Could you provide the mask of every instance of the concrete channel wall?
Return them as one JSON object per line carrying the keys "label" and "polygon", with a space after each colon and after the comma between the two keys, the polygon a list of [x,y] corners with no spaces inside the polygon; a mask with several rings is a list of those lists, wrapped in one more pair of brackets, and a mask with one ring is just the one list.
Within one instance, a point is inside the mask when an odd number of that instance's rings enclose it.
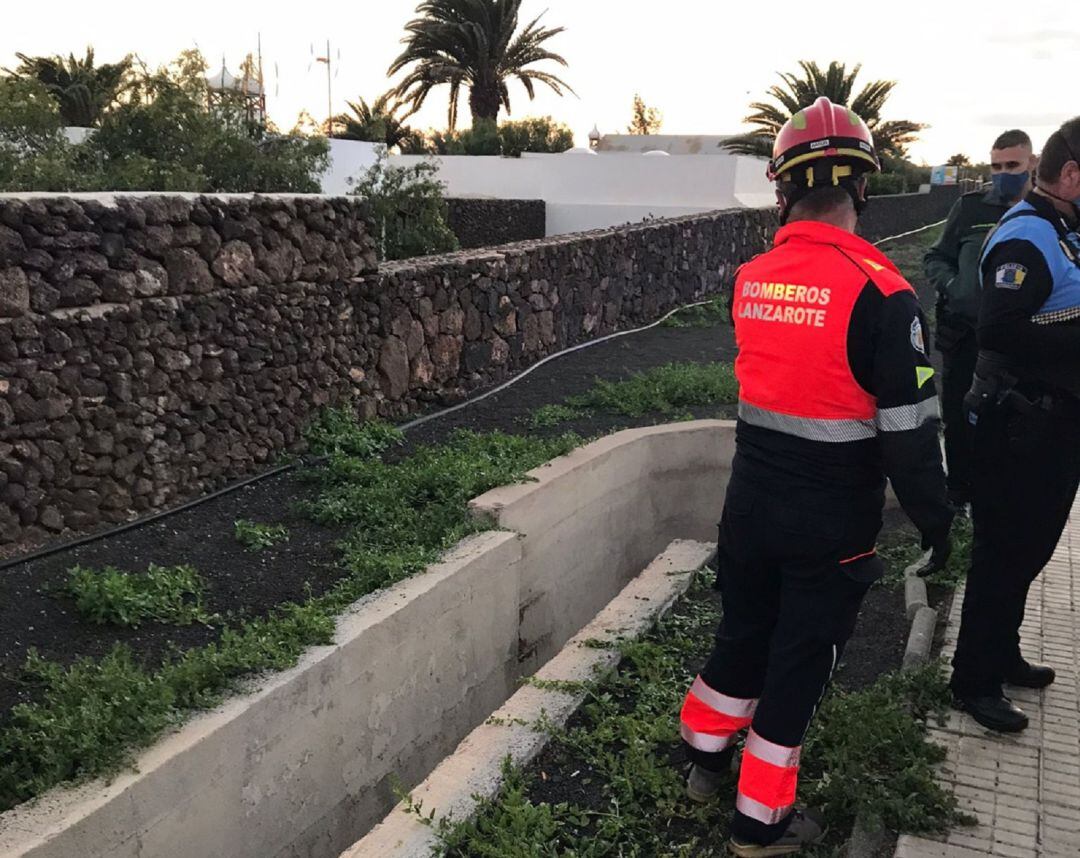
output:
{"label": "concrete channel wall", "polygon": [[106,858],[331,858],[361,838],[394,805],[393,784],[411,789],[516,690],[520,676],[534,672],[584,626],[674,538],[713,540],[734,446],[734,424],[728,421],[700,421],[619,432],[533,471],[534,482],[495,490],[473,501],[473,510],[499,528],[470,538],[426,572],[360,602],[339,621],[335,644],[311,649],[296,668],[267,678],[259,688],[195,719],[139,756],[138,771],[70,790],[60,790],[0,816],[0,856]]}

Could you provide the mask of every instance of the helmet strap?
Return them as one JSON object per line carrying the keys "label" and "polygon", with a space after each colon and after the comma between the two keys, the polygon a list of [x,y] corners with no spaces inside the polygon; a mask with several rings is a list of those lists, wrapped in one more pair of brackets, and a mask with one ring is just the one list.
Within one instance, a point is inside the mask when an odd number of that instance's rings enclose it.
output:
{"label": "helmet strap", "polygon": [[852,200],[857,216],[865,210],[867,202],[860,191],[860,175],[848,165],[818,162],[804,170],[794,171],[781,175],[781,182],[792,188],[791,192],[783,194],[783,203],[780,210],[780,221],[782,226],[787,223],[791,210],[796,204],[815,190],[828,187],[839,187],[846,191]]}

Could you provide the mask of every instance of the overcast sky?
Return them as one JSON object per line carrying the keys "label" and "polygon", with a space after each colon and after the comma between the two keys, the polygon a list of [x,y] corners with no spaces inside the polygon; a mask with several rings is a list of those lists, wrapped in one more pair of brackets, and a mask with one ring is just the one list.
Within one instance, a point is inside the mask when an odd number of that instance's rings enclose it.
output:
{"label": "overcast sky", "polygon": [[[664,113],[664,133],[732,133],[740,130],[747,104],[801,58],[863,64],[862,81],[883,78],[899,81],[885,115],[931,124],[911,153],[915,159],[937,164],[958,150],[982,161],[996,133],[1015,125],[1026,129],[1039,145],[1060,122],[1080,112],[1080,9],[1070,1],[952,3],[915,0],[899,3],[720,2],[716,0],[524,0],[522,18],[547,10],[544,23],[568,28],[549,44],[570,62],[562,74],[578,95],[561,98],[542,90],[531,104],[519,84],[511,84],[513,117],[550,114],[570,125],[582,143],[595,122],[603,133],[624,131],[635,91]],[[373,0],[240,3],[200,0],[172,3],[55,0],[49,3],[5,3],[0,38],[0,66],[13,66],[16,51],[32,54],[81,53],[89,43],[103,62],[133,51],[152,65],[166,62],[183,49],[198,46],[214,65],[224,58],[233,73],[261,36],[270,115],[281,125],[289,128],[302,107],[321,120],[327,113],[326,71],[312,56],[324,54],[328,37],[335,66],[332,83],[334,112],[344,109],[344,99],[374,98],[388,87],[385,70],[399,51],[403,25],[410,19],[417,0]],[[446,126],[446,88],[434,91],[414,123],[424,127]]]}

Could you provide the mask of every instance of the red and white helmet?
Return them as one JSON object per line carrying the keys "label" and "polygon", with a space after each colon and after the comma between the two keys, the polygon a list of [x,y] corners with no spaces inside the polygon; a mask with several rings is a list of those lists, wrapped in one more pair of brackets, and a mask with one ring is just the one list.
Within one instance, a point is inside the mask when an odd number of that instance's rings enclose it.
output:
{"label": "red and white helmet", "polygon": [[832,103],[827,97],[821,96],[810,106],[795,113],[783,126],[775,139],[772,158],[768,165],[767,176],[772,181],[795,184],[806,188],[841,184],[844,179],[881,170],[870,129],[858,115],[845,106]]}

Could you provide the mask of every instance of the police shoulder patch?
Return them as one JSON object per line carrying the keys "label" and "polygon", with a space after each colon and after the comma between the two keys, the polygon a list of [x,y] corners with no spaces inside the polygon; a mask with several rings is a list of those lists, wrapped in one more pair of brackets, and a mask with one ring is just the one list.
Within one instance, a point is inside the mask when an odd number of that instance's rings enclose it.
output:
{"label": "police shoulder patch", "polygon": [[997,267],[995,274],[995,287],[1012,290],[1019,290],[1024,282],[1028,270],[1025,266],[1018,263],[1005,263]]}
{"label": "police shoulder patch", "polygon": [[913,349],[921,354],[926,355],[926,347],[923,329],[919,318],[917,314],[912,321],[910,329],[910,340]]}

